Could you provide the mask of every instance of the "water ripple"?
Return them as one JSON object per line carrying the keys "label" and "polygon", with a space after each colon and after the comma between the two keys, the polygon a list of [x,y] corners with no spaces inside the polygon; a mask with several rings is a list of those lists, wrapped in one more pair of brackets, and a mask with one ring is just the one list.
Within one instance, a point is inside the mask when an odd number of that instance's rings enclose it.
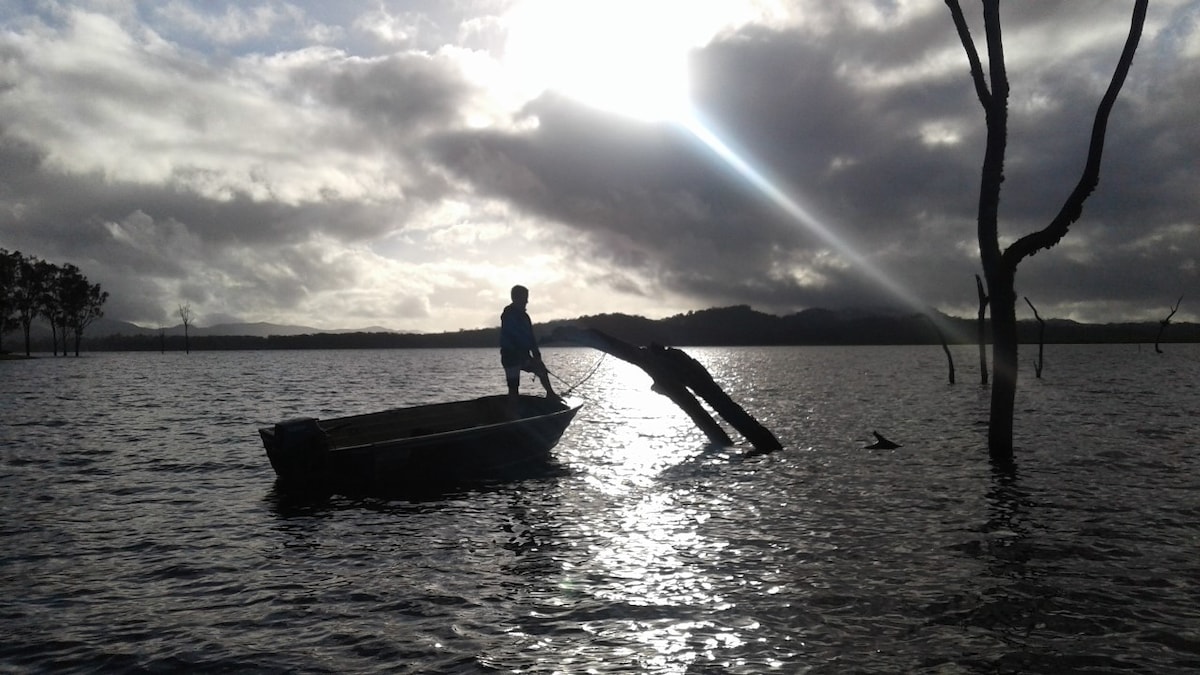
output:
{"label": "water ripple", "polygon": [[[977,384],[946,385],[940,348],[690,349],[784,443],[785,451],[759,456],[713,445],[634,368],[609,359],[579,393],[588,404],[557,450],[557,472],[522,482],[412,499],[300,498],[277,491],[254,427],[300,414],[333,415],[496,392],[500,378],[465,379],[461,373],[495,373],[492,350],[155,354],[107,354],[3,364],[0,439],[0,616],[7,638],[0,646],[0,671],[79,671],[764,673],[927,672],[1193,672],[1200,668],[1200,483],[1195,355],[1179,345],[1177,361],[1120,347],[1055,347],[1044,380],[1023,380],[1018,399],[1016,470],[996,470],[985,458],[987,395]],[[568,382],[590,371],[597,356],[585,350],[546,350],[553,369]],[[867,450],[874,429],[903,444],[896,450]]]}

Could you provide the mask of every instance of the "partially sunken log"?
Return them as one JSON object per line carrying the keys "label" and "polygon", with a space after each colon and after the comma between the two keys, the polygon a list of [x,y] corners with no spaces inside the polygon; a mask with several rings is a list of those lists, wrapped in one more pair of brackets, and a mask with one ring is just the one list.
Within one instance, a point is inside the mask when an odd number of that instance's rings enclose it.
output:
{"label": "partially sunken log", "polygon": [[704,366],[681,350],[654,344],[647,347],[639,347],[594,329],[570,327],[559,327],[551,334],[551,340],[569,342],[594,348],[638,366],[652,378],[654,391],[668,397],[683,409],[712,442],[730,446],[734,442],[697,400],[698,395],[760,452],[770,452],[783,448],[775,436],[758,422],[724,392]]}

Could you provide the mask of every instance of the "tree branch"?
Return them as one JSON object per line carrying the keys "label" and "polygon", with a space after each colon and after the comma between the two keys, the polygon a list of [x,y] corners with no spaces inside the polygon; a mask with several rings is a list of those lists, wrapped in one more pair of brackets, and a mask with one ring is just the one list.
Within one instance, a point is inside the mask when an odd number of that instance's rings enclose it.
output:
{"label": "tree branch", "polygon": [[1006,249],[1003,257],[1013,266],[1041,250],[1053,247],[1065,236],[1071,225],[1080,218],[1084,202],[1098,185],[1100,168],[1108,120],[1113,107],[1131,66],[1142,32],[1147,11],[1148,0],[1137,0],[1134,7],[1129,33],[1109,86],[1098,107],[1092,130],[1088,156],[1083,173],[1078,183],[1050,224],[1043,229],[1020,238]]}
{"label": "tree branch", "polygon": [[978,54],[967,30],[957,0],[946,0],[971,64],[973,80],[984,108],[987,136],[982,170],[978,207],[977,227],[981,261],[991,289],[1002,273],[1003,258],[999,243],[998,217],[1001,186],[1004,180],[1004,162],[1007,140],[1007,101],[1009,92],[1004,57],[999,11],[999,0],[984,0],[983,5],[985,32],[988,48],[992,92],[985,96],[986,86]]}
{"label": "tree branch", "polygon": [[953,19],[957,32],[967,54],[972,78],[974,82],[977,95],[985,110],[991,107],[991,96],[978,54],[960,6],[957,0],[945,0]]}
{"label": "tree branch", "polygon": [[988,50],[990,76],[994,102],[1006,107],[1009,91],[1006,68],[999,11],[1000,0],[983,0],[983,9]]}

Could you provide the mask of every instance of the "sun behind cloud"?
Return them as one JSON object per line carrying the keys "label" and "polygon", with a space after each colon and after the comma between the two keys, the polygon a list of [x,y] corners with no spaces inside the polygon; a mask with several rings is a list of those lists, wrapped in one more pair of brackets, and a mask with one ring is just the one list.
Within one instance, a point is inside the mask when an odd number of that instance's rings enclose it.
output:
{"label": "sun behind cloud", "polygon": [[729,24],[730,16],[705,10],[705,4],[678,0],[580,0],[565,2],[558,0],[529,0],[521,4],[508,16],[509,34],[504,57],[505,65],[531,97],[549,89],[596,108],[646,121],[682,119],[688,108],[688,51],[707,42],[716,31]]}

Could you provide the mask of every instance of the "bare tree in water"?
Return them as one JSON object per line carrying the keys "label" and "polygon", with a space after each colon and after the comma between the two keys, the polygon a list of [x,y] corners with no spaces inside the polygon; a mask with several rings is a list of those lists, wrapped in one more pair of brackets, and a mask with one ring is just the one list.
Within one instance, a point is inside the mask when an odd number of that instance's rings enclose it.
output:
{"label": "bare tree in water", "polygon": [[987,295],[981,278],[977,273],[975,277],[978,297],[977,338],[979,353],[981,384],[986,386],[989,381],[987,356],[986,352],[987,332],[986,316],[989,299]]}
{"label": "bare tree in water", "polygon": [[1044,364],[1045,323],[1036,308],[1026,295],[1024,299],[1032,311],[1039,326],[1038,339],[1038,356],[1034,364],[1036,378],[1040,379],[1042,375]]}
{"label": "bare tree in water", "polygon": [[983,162],[978,210],[978,240],[991,308],[993,347],[993,367],[988,444],[992,461],[1007,464],[1013,460],[1013,421],[1017,380],[1017,342],[1015,277],[1018,263],[1039,251],[1052,248],[1065,236],[1069,228],[1081,215],[1084,202],[1097,185],[1108,118],[1132,63],[1145,22],[1148,0],[1136,0],[1125,45],[1109,85],[1098,107],[1093,124],[1087,160],[1080,180],[1052,221],[1044,228],[1018,238],[1005,249],[1001,249],[998,225],[998,214],[1007,140],[1009,84],[1007,78],[1000,19],[1000,0],[982,0],[989,71],[986,75],[958,0],[945,0],[967,55],[976,92],[985,114],[987,139]]}
{"label": "bare tree in water", "polygon": [[1164,319],[1159,322],[1160,324],[1155,343],[1155,349],[1156,353],[1163,353],[1160,347],[1160,343],[1162,338],[1163,333],[1173,317],[1177,312],[1182,300],[1182,295],[1168,314]]}
{"label": "bare tree in water", "polygon": [[194,316],[190,304],[185,303],[178,306],[178,313],[181,319],[183,325],[185,336],[185,353],[190,354],[189,331],[189,327]]}

